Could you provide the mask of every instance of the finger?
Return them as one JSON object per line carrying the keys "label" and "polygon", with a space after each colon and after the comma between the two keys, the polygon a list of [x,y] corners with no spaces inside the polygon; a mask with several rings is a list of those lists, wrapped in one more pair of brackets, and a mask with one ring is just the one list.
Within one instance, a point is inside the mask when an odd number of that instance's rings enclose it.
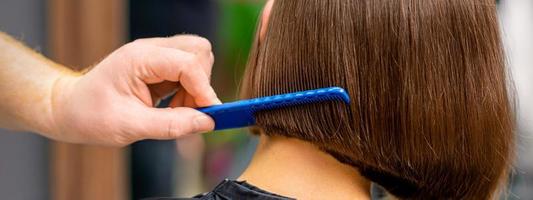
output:
{"label": "finger", "polygon": [[167,37],[149,38],[136,40],[136,42],[147,45],[152,45],[161,47],[177,49],[188,52],[188,53],[192,53],[200,57],[199,60],[207,62],[207,65],[203,65],[205,71],[210,78],[213,62],[214,64],[214,56],[212,52],[212,46],[210,42],[205,38],[193,35],[175,35],[177,36]]}
{"label": "finger", "polygon": [[204,70],[210,79],[211,75],[212,67],[214,63],[214,56],[212,52],[212,46],[210,42],[205,38],[193,35],[175,35],[177,36],[140,39],[134,41],[146,45],[150,45],[168,48],[178,49],[190,53],[197,55],[199,60],[202,62],[206,62],[206,65],[202,65]]}
{"label": "finger", "polygon": [[204,70],[208,75],[209,79],[211,79],[212,69],[212,68],[214,64],[214,55],[212,52],[209,54],[209,58],[208,62],[209,61],[208,65],[204,65]]}
{"label": "finger", "polygon": [[206,106],[210,106],[216,104],[221,104],[221,102],[218,98],[213,88],[211,87],[208,75],[203,72],[204,71],[197,70],[185,72],[180,81],[183,87],[187,92],[189,94],[194,98],[194,103],[199,106],[203,107]]}
{"label": "finger", "polygon": [[130,56],[132,60],[131,62],[136,76],[148,84],[159,83],[163,81],[170,81],[179,82],[187,92],[194,97],[196,103],[200,106],[207,106],[220,103],[213,88],[211,87],[208,75],[203,69],[202,64],[197,57],[189,53],[183,51],[165,48],[161,48],[148,46],[146,46],[136,50],[134,55]]}
{"label": "finger", "polygon": [[175,35],[177,36],[167,37],[149,38],[136,40],[135,42],[144,44],[177,49],[197,54],[198,53],[205,54],[207,57],[212,50],[212,46],[210,42],[206,39],[198,36],[192,35]]}
{"label": "finger", "polygon": [[137,131],[141,136],[141,138],[148,139],[154,139],[163,140],[179,138],[186,135],[210,131],[214,129],[214,121],[209,116],[191,108],[179,107],[181,108],[168,108],[164,109],[150,108],[146,108],[141,115],[136,115],[139,117],[137,123],[135,123]]}

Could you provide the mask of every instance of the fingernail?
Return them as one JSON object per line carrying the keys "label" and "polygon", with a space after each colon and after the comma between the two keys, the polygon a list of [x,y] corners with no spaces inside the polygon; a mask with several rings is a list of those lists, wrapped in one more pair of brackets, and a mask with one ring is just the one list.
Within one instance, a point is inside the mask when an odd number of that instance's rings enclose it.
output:
{"label": "fingernail", "polygon": [[217,98],[216,97],[213,101],[215,105],[218,105],[223,104],[221,100]]}
{"label": "fingernail", "polygon": [[211,103],[212,101],[214,105],[217,105],[222,104],[221,100],[219,99],[215,91],[213,90],[215,89],[212,89],[211,96]]}
{"label": "fingernail", "polygon": [[201,115],[196,117],[195,117],[194,121],[195,125],[195,131],[196,133],[200,133],[210,131],[214,129],[214,124],[213,119],[206,115]]}

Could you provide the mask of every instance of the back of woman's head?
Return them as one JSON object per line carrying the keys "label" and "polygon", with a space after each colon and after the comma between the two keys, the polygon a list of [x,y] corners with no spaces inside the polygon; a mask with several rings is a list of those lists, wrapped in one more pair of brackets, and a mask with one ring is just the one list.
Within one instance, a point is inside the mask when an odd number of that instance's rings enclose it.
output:
{"label": "back of woman's head", "polygon": [[273,6],[265,37],[257,42],[250,58],[242,89],[244,97],[255,97],[339,85],[347,90],[352,100],[348,106],[338,102],[331,102],[257,113],[257,125],[267,135],[278,135],[296,138],[311,142],[340,161],[358,168],[362,175],[379,184],[397,197],[411,199],[449,198],[456,199],[488,199],[494,196],[505,178],[512,158],[514,122],[507,84],[505,69],[494,0],[276,0]]}

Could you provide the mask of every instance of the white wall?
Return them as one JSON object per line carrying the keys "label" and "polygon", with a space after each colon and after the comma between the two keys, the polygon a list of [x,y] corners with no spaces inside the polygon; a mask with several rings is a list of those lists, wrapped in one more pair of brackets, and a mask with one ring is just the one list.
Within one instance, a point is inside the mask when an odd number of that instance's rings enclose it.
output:
{"label": "white wall", "polygon": [[507,0],[502,2],[500,9],[501,19],[503,27],[504,41],[514,81],[516,86],[518,99],[519,133],[518,139],[521,144],[519,153],[527,153],[528,155],[523,155],[520,163],[533,169],[533,135],[533,1],[529,0]]}
{"label": "white wall", "polygon": [[518,105],[518,122],[519,128],[517,138],[517,149],[518,157],[516,165],[515,177],[511,179],[514,182],[510,191],[512,192],[510,199],[533,199],[533,105],[533,0],[502,0],[500,8],[501,19],[504,36],[504,42],[508,56],[510,66],[517,91]]}

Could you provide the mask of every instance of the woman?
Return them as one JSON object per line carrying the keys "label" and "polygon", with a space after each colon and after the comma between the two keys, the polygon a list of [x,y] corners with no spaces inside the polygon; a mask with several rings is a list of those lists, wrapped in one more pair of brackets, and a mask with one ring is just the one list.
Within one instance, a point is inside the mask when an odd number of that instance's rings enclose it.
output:
{"label": "woman", "polygon": [[265,9],[255,47],[251,55],[242,88],[244,97],[249,98],[333,86],[345,87],[353,101],[348,107],[337,101],[258,113],[255,131],[260,137],[260,143],[251,163],[237,181],[226,181],[201,198],[208,199],[284,199],[288,198],[307,199],[369,199],[371,181],[384,188],[391,196],[402,199],[496,199],[504,185],[512,158],[514,121],[496,14],[495,2],[490,0],[286,0],[269,1]]}
{"label": "woman", "polygon": [[[251,57],[243,85],[244,97],[255,97],[332,86],[346,87],[353,101],[348,108],[337,102],[260,113],[256,118],[262,141],[252,162],[240,179],[273,193],[303,199],[337,197],[351,199],[368,197],[369,180],[379,184],[394,196],[409,199],[486,199],[497,198],[498,190],[504,183],[512,157],[514,123],[498,26],[495,2],[491,0],[399,0],[395,1],[381,0],[277,0],[271,9],[266,9],[258,43]],[[328,158],[335,158],[336,163]]]}

